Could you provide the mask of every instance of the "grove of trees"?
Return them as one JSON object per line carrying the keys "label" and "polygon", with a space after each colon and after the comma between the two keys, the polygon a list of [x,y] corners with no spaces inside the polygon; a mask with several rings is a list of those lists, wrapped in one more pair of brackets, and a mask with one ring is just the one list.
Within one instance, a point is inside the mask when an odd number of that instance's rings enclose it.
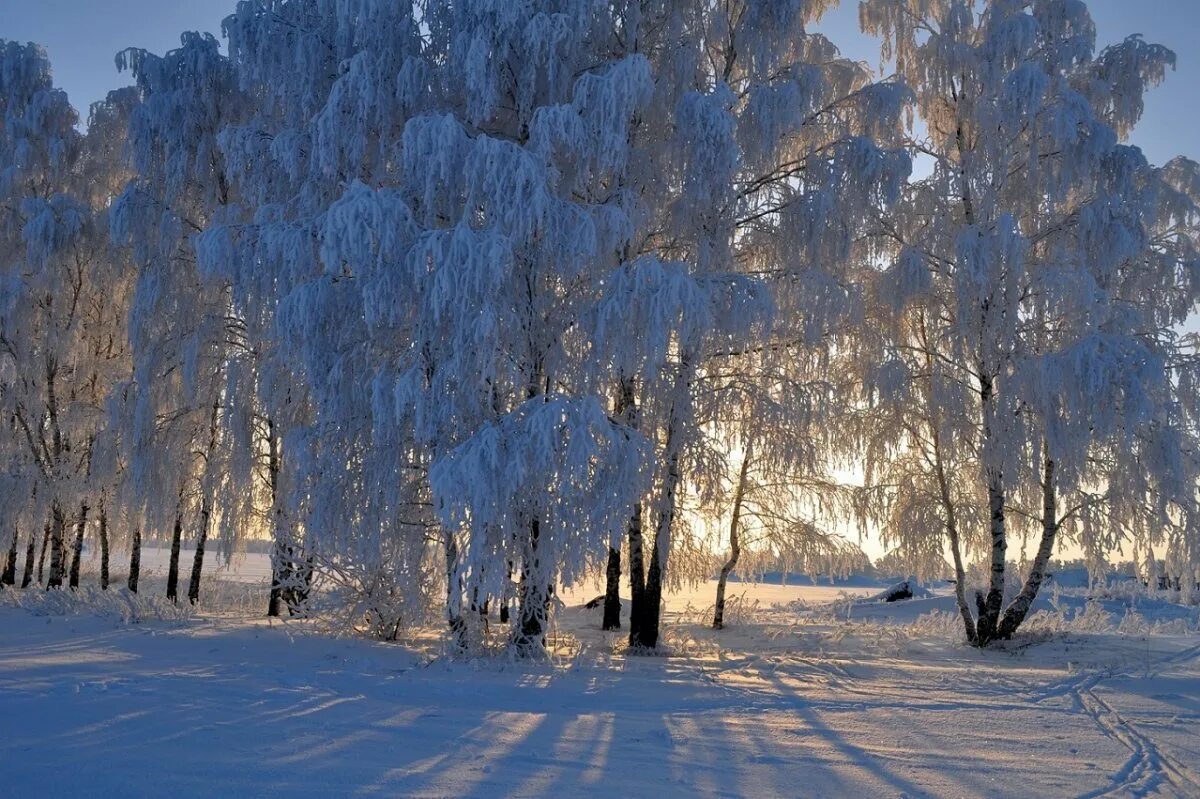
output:
{"label": "grove of trees", "polygon": [[1125,551],[1192,593],[1200,566],[1200,436],[1195,338],[1183,332],[1200,296],[1200,167],[1183,157],[1155,166],[1129,141],[1148,91],[1167,76],[1176,56],[1135,36],[1102,50],[1082,0],[862,0],[862,29],[880,39],[889,78],[847,58],[811,27],[835,0],[240,0],[217,38],[188,32],[167,55],[127,49],[116,60],[134,82],[92,106],[85,130],[37,45],[0,43],[0,584],[78,587],[85,542],[101,552],[100,587],[109,588],[110,552],[130,553],[126,590],[137,592],[143,546],[169,550],[168,598],[201,601],[205,566],[256,539],[272,541],[271,615],[301,612],[316,601],[348,627],[387,637],[440,618],[454,646],[469,649],[498,617],[519,656],[541,655],[559,588],[593,578],[606,582],[604,626],[618,628],[621,587],[628,581],[630,646],[657,648],[665,588],[720,574],[713,626],[722,627],[727,578],[771,564],[805,572],[849,570],[865,558],[843,531],[879,534],[894,562],[919,575],[950,559],[966,638],[978,647],[1011,636],[1026,618],[1056,548],[1071,543],[1096,564]]}

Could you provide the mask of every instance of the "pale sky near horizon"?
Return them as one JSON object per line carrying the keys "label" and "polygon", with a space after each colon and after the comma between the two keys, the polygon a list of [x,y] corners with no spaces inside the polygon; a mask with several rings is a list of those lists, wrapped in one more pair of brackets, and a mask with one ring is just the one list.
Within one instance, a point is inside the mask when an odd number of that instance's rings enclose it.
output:
{"label": "pale sky near horizon", "polygon": [[[220,36],[220,21],[233,10],[237,0],[0,0],[0,39],[37,42],[46,48],[53,63],[56,83],[65,90],[86,121],[87,107],[109,90],[128,83],[128,76],[117,73],[113,58],[118,50],[132,46],[162,52],[178,45],[180,32],[199,29]],[[1142,148],[1153,163],[1162,163],[1180,153],[1200,161],[1200,48],[1190,45],[1200,38],[1200,0],[1089,0],[1102,47],[1135,32],[1175,50],[1179,67],[1148,99],[1145,117],[1131,139]],[[857,32],[857,1],[845,0],[818,25],[848,56],[879,65],[878,43]]]}

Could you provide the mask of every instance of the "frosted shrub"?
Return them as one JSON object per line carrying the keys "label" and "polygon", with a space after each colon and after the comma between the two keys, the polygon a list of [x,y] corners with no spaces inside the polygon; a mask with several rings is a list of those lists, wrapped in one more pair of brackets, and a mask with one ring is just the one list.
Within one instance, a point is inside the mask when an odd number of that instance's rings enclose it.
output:
{"label": "frosted shrub", "polygon": [[88,615],[119,620],[128,624],[136,624],[146,621],[186,621],[195,617],[196,609],[189,604],[179,605],[160,595],[135,594],[122,589],[104,591],[91,585],[68,591],[0,591],[0,605],[19,608],[38,616],[61,616]]}

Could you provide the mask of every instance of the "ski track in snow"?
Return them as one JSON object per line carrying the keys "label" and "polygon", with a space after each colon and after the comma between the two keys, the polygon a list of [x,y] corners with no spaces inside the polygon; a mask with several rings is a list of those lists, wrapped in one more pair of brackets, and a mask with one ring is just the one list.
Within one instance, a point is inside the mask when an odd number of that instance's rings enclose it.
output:
{"label": "ski track in snow", "polygon": [[[1096,672],[1077,675],[1039,692],[1038,702],[1052,696],[1068,696],[1092,718],[1102,733],[1130,749],[1129,759],[1111,778],[1111,785],[1079,795],[1079,799],[1098,799],[1102,797],[1147,796],[1165,784],[1182,796],[1200,796],[1200,777],[1190,768],[1157,744],[1095,692],[1103,682],[1119,677],[1129,678],[1135,675]],[[1200,646],[1194,646],[1166,657],[1153,664],[1154,675],[1148,667],[1145,679],[1149,679],[1173,665],[1186,663],[1200,656]]]}
{"label": "ski track in snow", "polygon": [[[37,616],[25,610],[0,606],[0,796],[205,796],[622,797],[626,796],[873,797],[1200,797],[1200,749],[1190,732],[1200,721],[1200,648],[1194,636],[1061,635],[1027,640],[983,654],[944,638],[903,638],[889,633],[889,616],[873,624],[789,626],[779,605],[762,622],[717,633],[677,619],[674,628],[691,649],[688,657],[629,657],[616,644],[622,636],[598,631],[598,611],[564,610],[559,625],[580,640],[580,650],[564,665],[526,665],[503,660],[453,663],[393,645],[316,635],[298,623],[273,624],[241,614],[129,625],[95,616]],[[902,623],[921,609],[887,609]]]}

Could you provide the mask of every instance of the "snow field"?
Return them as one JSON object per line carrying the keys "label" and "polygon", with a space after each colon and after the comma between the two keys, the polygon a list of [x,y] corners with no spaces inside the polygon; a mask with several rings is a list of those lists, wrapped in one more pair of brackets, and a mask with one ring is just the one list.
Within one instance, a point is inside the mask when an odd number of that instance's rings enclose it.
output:
{"label": "snow field", "polygon": [[264,589],[254,555],[232,569],[213,573],[211,599],[197,612],[173,612],[149,595],[160,586],[150,577],[138,623],[130,623],[85,591],[72,603],[69,594],[0,593],[0,780],[14,796],[199,796],[612,797],[637,796],[949,797],[1200,796],[1199,611],[1146,599],[1130,614],[1125,599],[1088,603],[1080,590],[1049,591],[1022,636],[983,653],[963,645],[946,592],[890,606],[856,601],[829,587],[734,585],[731,628],[718,633],[707,628],[700,603],[711,600],[711,584],[669,598],[665,657],[640,657],[625,651],[623,634],[599,631],[600,611],[582,609],[588,591],[565,592],[551,645],[558,654],[550,663],[527,664],[499,656],[458,662],[441,655],[438,630],[395,644],[321,635],[307,621],[268,622],[251,600]]}

